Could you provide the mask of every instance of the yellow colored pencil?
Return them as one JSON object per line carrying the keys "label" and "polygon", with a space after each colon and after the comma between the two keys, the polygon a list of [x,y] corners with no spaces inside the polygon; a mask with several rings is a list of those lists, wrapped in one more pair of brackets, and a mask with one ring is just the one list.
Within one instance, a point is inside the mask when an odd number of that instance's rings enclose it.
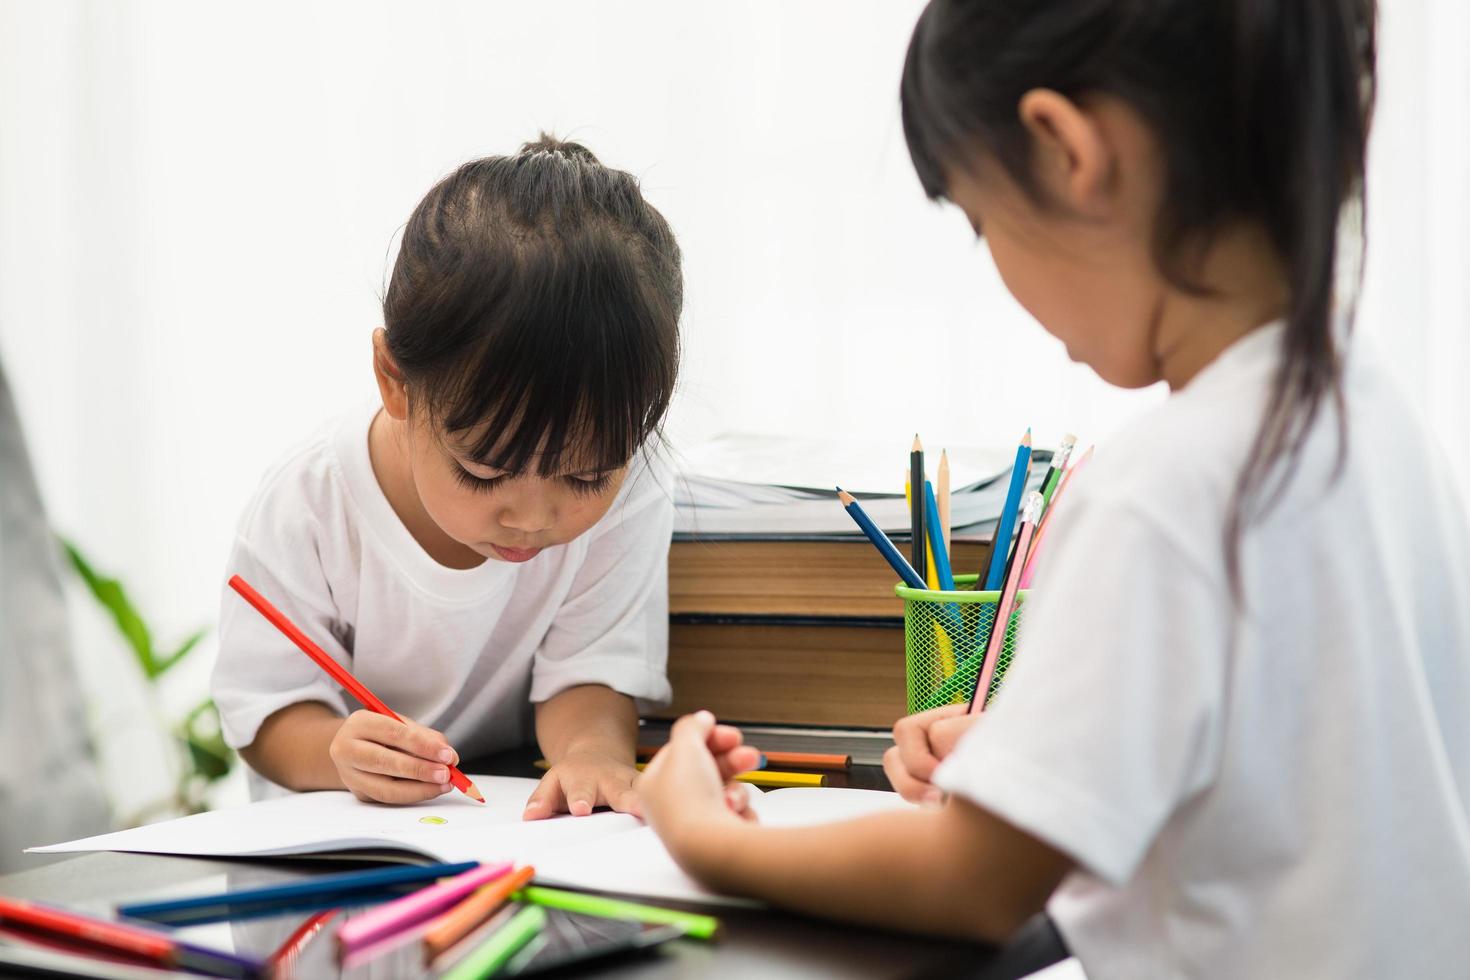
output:
{"label": "yellow colored pencil", "polygon": [[[828,783],[827,775],[822,773],[809,773],[761,770],[756,770],[735,775],[733,781],[751,784],[760,787],[825,787]],[[552,768],[546,759],[540,759],[535,762],[536,769],[546,770]],[[640,771],[644,770],[647,764],[639,762],[635,766]]]}
{"label": "yellow colored pencil", "polygon": [[[926,582],[930,590],[936,591],[940,588],[932,544],[927,530],[925,536],[925,553],[927,561],[925,573]],[[912,507],[912,486],[911,481],[905,479],[905,499],[908,506]]]}
{"label": "yellow colored pencil", "polygon": [[952,565],[954,564],[954,555],[950,522],[951,507],[950,468],[946,450],[942,450],[938,467],[936,490],[938,511],[946,554],[948,554]]}

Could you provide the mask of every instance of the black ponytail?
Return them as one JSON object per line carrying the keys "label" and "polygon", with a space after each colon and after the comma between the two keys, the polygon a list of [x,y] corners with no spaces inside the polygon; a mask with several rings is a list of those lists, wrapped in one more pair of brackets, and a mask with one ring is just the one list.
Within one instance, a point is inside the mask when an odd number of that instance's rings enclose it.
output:
{"label": "black ponytail", "polygon": [[[997,160],[1022,189],[1043,204],[1030,167],[1031,142],[1017,115],[1020,98],[1031,89],[1048,88],[1075,100],[1089,93],[1107,93],[1128,102],[1152,126],[1166,159],[1167,182],[1154,234],[1154,260],[1167,278],[1180,289],[1199,294],[1189,265],[1216,232],[1243,220],[1259,221],[1284,262],[1291,291],[1281,354],[1262,423],[1239,481],[1225,531],[1229,577],[1238,593],[1239,545],[1244,525],[1262,510],[1268,477],[1290,480],[1300,448],[1327,402],[1337,409],[1340,462],[1346,451],[1345,415],[1341,404],[1341,354],[1332,301],[1344,206],[1355,202],[1360,231],[1365,226],[1364,163],[1375,89],[1376,1],[1368,0],[933,0],[918,19],[901,82],[902,117],[910,154],[925,190],[934,200],[946,197],[945,167],[970,167],[980,155]],[[1350,327],[1350,308],[1340,322]]]}

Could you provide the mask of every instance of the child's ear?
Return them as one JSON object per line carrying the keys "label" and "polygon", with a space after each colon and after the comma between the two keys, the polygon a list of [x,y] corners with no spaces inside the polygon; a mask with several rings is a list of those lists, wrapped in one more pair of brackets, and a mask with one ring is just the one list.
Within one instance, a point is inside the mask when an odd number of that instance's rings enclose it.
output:
{"label": "child's ear", "polygon": [[1083,216],[1101,217],[1106,210],[1114,165],[1114,152],[1095,116],[1058,92],[1046,89],[1033,89],[1022,97],[1018,106],[1019,117],[1034,141],[1033,165],[1036,177],[1048,198]]}
{"label": "child's ear", "polygon": [[379,328],[374,331],[372,339],[374,371],[385,411],[395,420],[404,421],[408,418],[408,394],[405,380],[388,348],[385,329]]}

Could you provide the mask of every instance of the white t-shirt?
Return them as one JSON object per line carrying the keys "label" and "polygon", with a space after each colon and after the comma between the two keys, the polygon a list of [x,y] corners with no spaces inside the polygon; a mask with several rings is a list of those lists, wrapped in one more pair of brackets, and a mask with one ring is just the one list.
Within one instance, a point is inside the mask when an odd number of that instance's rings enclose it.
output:
{"label": "white t-shirt", "polygon": [[[385,498],[369,463],[368,431],[377,406],[353,413],[294,451],[267,474],[241,521],[225,577],[237,572],[396,712],[442,731],[464,759],[523,743],[532,729],[530,706],[575,685],[599,683],[646,702],[666,702],[672,694],[667,679],[667,560],[673,517],[672,497],[659,469],[640,454],[609,512],[583,535],[521,564],[490,560],[471,570],[450,569],[435,562],[412,537]],[[223,591],[219,654],[211,685],[228,745],[250,745],[264,719],[284,706],[314,699],[345,713],[357,707],[332,680],[226,585]]]}
{"label": "white t-shirt", "polygon": [[1254,437],[1278,354],[1281,327],[1273,324],[1241,339],[1156,411],[1104,446],[1064,499],[1026,611],[1017,660],[993,706],[936,773],[935,781],[1065,852],[1078,862],[1048,908],[1091,979],[1172,977],[1464,977],[1470,966],[1470,534],[1437,450],[1365,349],[1354,351],[1345,379],[1348,456],[1336,481],[1337,417],[1329,409],[1314,428],[1295,477],[1245,536],[1241,554],[1242,605],[1232,607],[1222,536],[1233,489]]}

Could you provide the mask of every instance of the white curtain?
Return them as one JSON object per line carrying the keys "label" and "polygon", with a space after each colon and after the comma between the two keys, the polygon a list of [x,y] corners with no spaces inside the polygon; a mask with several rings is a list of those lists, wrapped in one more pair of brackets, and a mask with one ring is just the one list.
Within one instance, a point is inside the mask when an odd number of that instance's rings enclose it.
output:
{"label": "white curtain", "polygon": [[[1075,364],[1010,300],[959,214],[926,203],[910,170],[897,117],[897,75],[919,0],[771,2],[257,2],[0,0],[0,342],[55,524],[126,582],[165,640],[212,621],[235,518],[269,463],[321,421],[371,393],[367,342],[395,232],[432,181],[468,157],[511,150],[543,128],[586,141],[606,162],[634,171],[679,234],[687,259],[687,359],[670,431],[685,442],[725,429],[863,434],[894,445],[895,481],[914,430],[930,444],[1009,444],[1030,424],[1044,445],[1068,429],[1099,440],[1160,394],[1112,392]],[[1465,49],[1470,43],[1464,0],[1387,0],[1384,11],[1383,95],[1373,153],[1371,250],[1361,319],[1447,438],[1470,422],[1466,384],[1470,206]],[[123,655],[83,602],[76,635],[114,727],[125,726]],[[202,691],[209,645],[167,692],[180,710]]]}

